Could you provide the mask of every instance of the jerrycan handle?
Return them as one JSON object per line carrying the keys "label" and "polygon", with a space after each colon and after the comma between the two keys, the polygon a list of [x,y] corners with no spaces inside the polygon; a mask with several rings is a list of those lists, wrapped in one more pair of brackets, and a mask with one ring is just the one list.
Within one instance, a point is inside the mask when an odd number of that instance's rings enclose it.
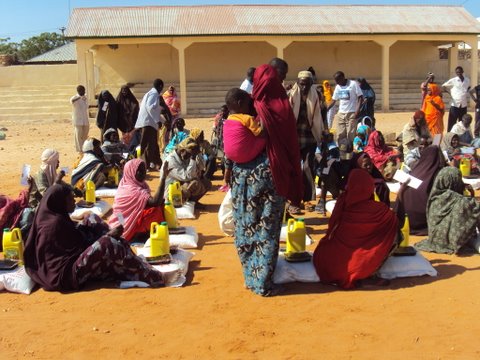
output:
{"label": "jerrycan handle", "polygon": [[156,232],[156,227],[157,229],[158,223],[156,222],[152,222],[151,225],[150,229],[150,233],[153,234]]}
{"label": "jerrycan handle", "polygon": [[12,239],[16,239],[18,241],[22,241],[22,237],[21,232],[19,228],[15,228],[11,231],[12,235]]}
{"label": "jerrycan handle", "polygon": [[287,227],[287,231],[292,232],[290,231],[294,231],[295,219],[291,218],[288,220]]}

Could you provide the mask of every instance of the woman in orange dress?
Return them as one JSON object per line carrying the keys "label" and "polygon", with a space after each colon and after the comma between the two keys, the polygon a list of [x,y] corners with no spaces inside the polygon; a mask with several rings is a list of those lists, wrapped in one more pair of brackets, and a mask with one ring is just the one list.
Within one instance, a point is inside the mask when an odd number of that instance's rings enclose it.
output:
{"label": "woman in orange dress", "polygon": [[427,94],[424,101],[422,109],[425,114],[425,118],[431,135],[434,136],[437,134],[442,134],[444,127],[443,121],[443,117],[445,110],[445,106],[443,100],[441,96],[441,91],[439,85],[432,83],[428,84]]}

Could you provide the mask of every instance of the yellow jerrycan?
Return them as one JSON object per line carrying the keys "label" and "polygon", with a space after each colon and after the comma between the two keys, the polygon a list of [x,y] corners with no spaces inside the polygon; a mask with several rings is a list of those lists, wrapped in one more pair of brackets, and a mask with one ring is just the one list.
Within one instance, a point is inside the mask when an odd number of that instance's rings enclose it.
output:
{"label": "yellow jerrycan", "polygon": [[289,253],[297,253],[304,252],[306,247],[306,232],[304,220],[303,218],[298,218],[297,220],[293,219],[288,219],[287,229],[286,252]]}
{"label": "yellow jerrycan", "polygon": [[91,203],[95,203],[95,184],[92,180],[88,180],[86,184],[85,199],[85,201]]}
{"label": "yellow jerrycan", "polygon": [[405,214],[405,219],[404,224],[401,230],[403,236],[403,240],[402,241],[399,245],[399,247],[408,247],[409,245],[409,238],[410,228],[408,214]]}
{"label": "yellow jerrycan", "polygon": [[168,226],[167,222],[161,222],[159,225],[156,221],[151,223],[150,235],[151,257],[156,257],[165,255],[170,253],[169,237]]}
{"label": "yellow jerrycan", "polygon": [[141,146],[139,146],[141,145],[137,146],[135,150],[136,156],[136,158],[140,159],[142,154],[141,151]]}
{"label": "yellow jerrycan", "polygon": [[18,260],[19,264],[23,264],[23,244],[21,232],[19,228],[14,228],[11,232],[7,227],[3,231],[3,243],[2,241],[3,248],[4,258],[11,260]]}
{"label": "yellow jerrycan", "polygon": [[380,199],[376,192],[374,190],[374,201],[379,202],[380,202]]}
{"label": "yellow jerrycan", "polygon": [[177,222],[176,211],[172,203],[168,201],[166,201],[164,207],[164,211],[165,219],[168,225],[169,230],[170,229],[176,229],[178,226]]}
{"label": "yellow jerrycan", "polygon": [[108,183],[112,185],[118,186],[119,182],[119,172],[117,168],[115,167],[113,167],[108,170],[108,174],[107,179]]}
{"label": "yellow jerrycan", "polygon": [[471,172],[471,166],[470,159],[464,158],[462,159],[461,159],[459,167],[461,173],[463,177],[468,176],[470,176]]}
{"label": "yellow jerrycan", "polygon": [[182,193],[180,183],[176,181],[168,185],[169,194],[168,197],[169,202],[171,202],[175,208],[180,207],[182,207],[183,203],[182,202]]}

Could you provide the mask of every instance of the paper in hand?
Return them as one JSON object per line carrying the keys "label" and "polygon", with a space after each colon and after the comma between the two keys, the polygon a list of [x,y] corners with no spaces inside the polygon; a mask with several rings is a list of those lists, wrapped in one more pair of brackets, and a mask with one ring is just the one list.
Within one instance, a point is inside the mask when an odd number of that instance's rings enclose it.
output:
{"label": "paper in hand", "polygon": [[28,164],[24,164],[22,168],[20,184],[24,186],[28,185],[28,178],[30,175],[31,167],[32,166]]}
{"label": "paper in hand", "polygon": [[409,183],[407,185],[412,188],[416,189],[422,184],[422,180],[421,180],[410,175],[401,170],[397,170],[394,175],[393,179],[401,183],[405,183],[408,179],[410,179]]}
{"label": "paper in hand", "polygon": [[125,220],[122,213],[120,212],[119,212],[115,214],[117,217],[119,224],[123,226],[124,228],[125,224]]}

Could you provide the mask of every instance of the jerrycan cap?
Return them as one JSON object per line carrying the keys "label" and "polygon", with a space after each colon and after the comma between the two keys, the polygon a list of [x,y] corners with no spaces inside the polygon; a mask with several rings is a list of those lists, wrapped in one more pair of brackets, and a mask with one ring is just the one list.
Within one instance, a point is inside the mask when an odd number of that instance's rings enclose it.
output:
{"label": "jerrycan cap", "polygon": [[296,219],[296,221],[304,222],[306,220],[303,218],[300,218]]}
{"label": "jerrycan cap", "polygon": [[11,230],[9,228],[5,228],[4,227],[3,232],[8,232]]}
{"label": "jerrycan cap", "polygon": [[166,205],[171,205],[171,202],[170,201],[166,201],[165,204]]}
{"label": "jerrycan cap", "polygon": [[164,221],[159,224],[161,225],[165,225],[166,226],[169,224],[165,221]]}

